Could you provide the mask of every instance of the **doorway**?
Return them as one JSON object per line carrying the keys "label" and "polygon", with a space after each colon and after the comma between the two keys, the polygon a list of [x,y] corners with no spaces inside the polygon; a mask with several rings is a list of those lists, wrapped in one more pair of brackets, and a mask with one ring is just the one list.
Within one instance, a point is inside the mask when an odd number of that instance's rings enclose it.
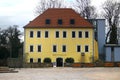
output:
{"label": "doorway", "polygon": [[56,61],[57,65],[55,66],[59,67],[63,67],[63,58],[57,58]]}

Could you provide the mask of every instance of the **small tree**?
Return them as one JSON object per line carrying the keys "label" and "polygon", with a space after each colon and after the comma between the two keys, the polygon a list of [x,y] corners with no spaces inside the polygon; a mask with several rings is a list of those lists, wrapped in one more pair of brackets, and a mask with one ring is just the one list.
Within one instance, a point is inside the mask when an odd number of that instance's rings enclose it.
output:
{"label": "small tree", "polygon": [[74,63],[74,59],[72,58],[66,58],[65,61],[67,63]]}
{"label": "small tree", "polygon": [[44,61],[44,63],[51,63],[51,59],[49,58],[45,58]]}

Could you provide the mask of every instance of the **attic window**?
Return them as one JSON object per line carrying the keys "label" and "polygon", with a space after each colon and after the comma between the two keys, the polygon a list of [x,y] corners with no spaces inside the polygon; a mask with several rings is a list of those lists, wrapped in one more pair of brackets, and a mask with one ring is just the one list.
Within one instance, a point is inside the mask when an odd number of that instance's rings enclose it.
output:
{"label": "attic window", "polygon": [[50,19],[46,19],[46,24],[50,24]]}
{"label": "attic window", "polygon": [[62,19],[58,19],[58,24],[61,25],[62,25]]}
{"label": "attic window", "polygon": [[71,25],[75,24],[75,20],[73,19],[71,19],[70,22],[70,24],[73,24]]}

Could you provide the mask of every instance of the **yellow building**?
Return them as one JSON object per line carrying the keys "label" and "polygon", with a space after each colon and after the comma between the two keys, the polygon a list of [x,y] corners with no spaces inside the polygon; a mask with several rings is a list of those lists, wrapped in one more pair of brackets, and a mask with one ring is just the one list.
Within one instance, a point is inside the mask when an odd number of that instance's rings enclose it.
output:
{"label": "yellow building", "polygon": [[31,63],[36,63],[41,62],[42,64],[45,58],[50,58],[52,62],[55,62],[57,66],[63,66],[63,63],[65,63],[65,59],[68,58],[72,58],[74,59],[74,63],[90,63],[98,59],[98,50],[97,43],[94,39],[94,29],[92,25],[73,10],[68,8],[67,9],[65,8],[59,9],[61,8],[54,8],[56,9],[50,8],[52,9],[49,9],[44,12],[32,21],[25,26],[24,28],[25,32],[24,37],[25,35],[24,50],[24,56],[27,63],[33,62]]}

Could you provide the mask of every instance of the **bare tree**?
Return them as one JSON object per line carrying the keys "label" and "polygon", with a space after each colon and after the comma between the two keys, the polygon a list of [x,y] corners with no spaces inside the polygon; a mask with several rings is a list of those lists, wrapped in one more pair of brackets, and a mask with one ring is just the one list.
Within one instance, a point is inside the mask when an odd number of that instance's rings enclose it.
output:
{"label": "bare tree", "polygon": [[97,18],[97,13],[95,11],[95,7],[93,6],[88,6],[86,7],[85,8],[80,14],[85,18],[88,19],[93,19]]}
{"label": "bare tree", "polygon": [[119,22],[120,18],[120,3],[110,0],[107,0],[104,4],[103,8],[104,10],[104,15],[103,16],[107,19],[108,25],[108,29],[109,29],[106,36],[106,43],[115,44],[119,43],[118,42],[117,29],[117,28],[120,24]]}
{"label": "bare tree", "polygon": [[0,30],[0,46],[6,46],[7,42],[6,36],[7,38],[7,34],[6,30]]}
{"label": "bare tree", "polygon": [[49,8],[65,8],[66,7],[65,4],[65,0],[40,0],[38,6],[37,5],[35,13],[37,14],[41,14],[46,10]]}
{"label": "bare tree", "polygon": [[81,16],[87,19],[91,19],[92,18],[93,19],[97,17],[97,13],[95,11],[95,7],[90,5],[91,3],[91,1],[89,0],[75,0],[75,2],[72,8],[76,10]]}

